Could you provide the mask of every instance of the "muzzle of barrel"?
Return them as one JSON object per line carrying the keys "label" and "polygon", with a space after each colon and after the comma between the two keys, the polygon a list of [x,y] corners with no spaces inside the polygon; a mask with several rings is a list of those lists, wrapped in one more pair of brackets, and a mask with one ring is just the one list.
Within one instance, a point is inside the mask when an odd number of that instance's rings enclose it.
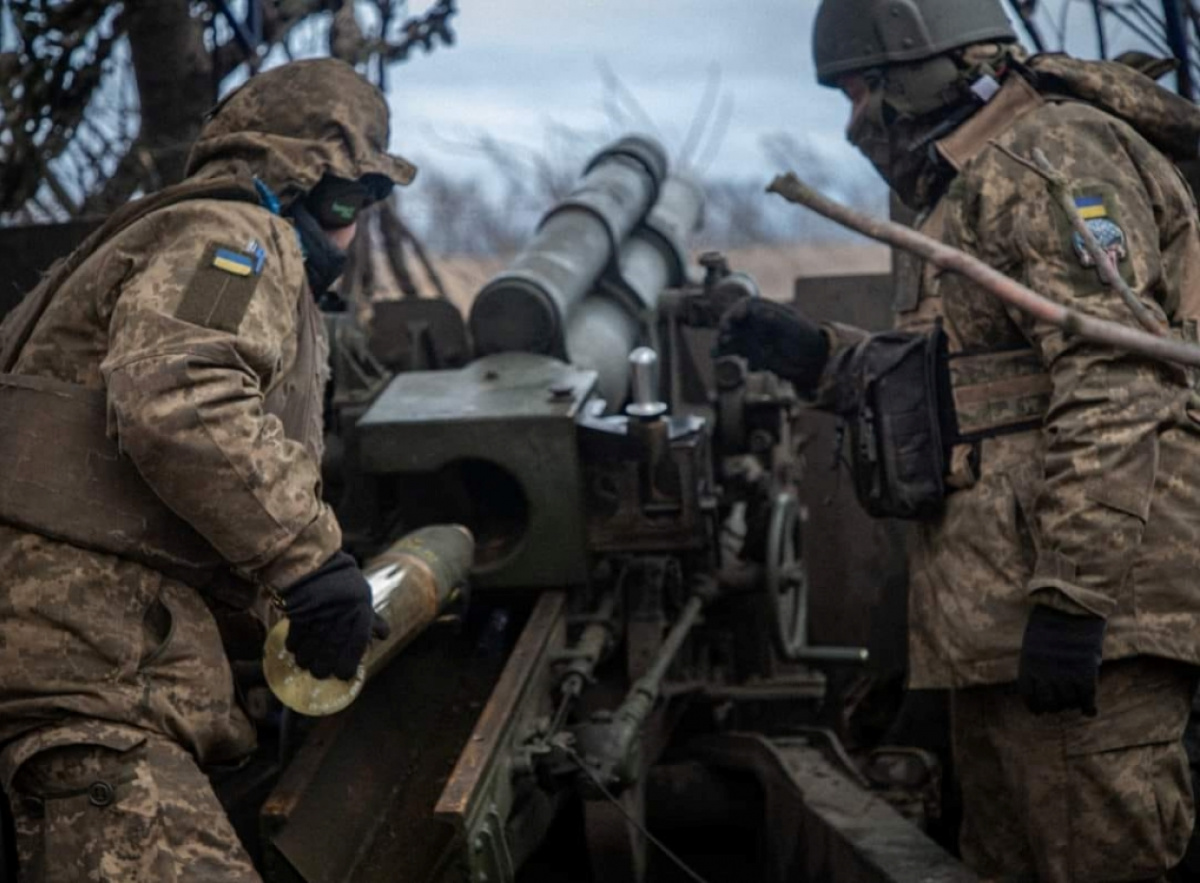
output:
{"label": "muzzle of barrel", "polygon": [[703,211],[703,192],[697,183],[687,178],[672,175],[662,184],[658,200],[644,222],[638,226],[621,246],[616,274],[609,274],[601,291],[583,299],[566,319],[566,356],[573,365],[597,371],[599,395],[608,403],[610,413],[614,412],[625,398],[629,383],[629,354],[645,340],[644,315],[654,311],[662,290],[684,284],[687,278],[688,239],[700,224]]}
{"label": "muzzle of barrel", "polygon": [[592,289],[603,271],[616,263],[623,243],[653,209],[668,173],[668,158],[662,146],[650,138],[631,135],[601,150],[589,163],[577,188],[544,217],[534,238],[505,271],[492,279],[476,297],[468,321],[478,356],[507,351],[524,351],[566,358],[566,323],[574,308]]}

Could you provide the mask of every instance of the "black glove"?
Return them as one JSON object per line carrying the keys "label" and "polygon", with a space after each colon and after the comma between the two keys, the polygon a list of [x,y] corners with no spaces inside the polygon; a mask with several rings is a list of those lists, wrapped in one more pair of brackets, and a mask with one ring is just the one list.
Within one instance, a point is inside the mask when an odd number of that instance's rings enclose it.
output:
{"label": "black glove", "polygon": [[293,654],[298,665],[318,678],[327,678],[332,675],[344,680],[352,680],[371,637],[386,638],[390,627],[374,612],[370,586],[353,558],[344,552],[338,552],[317,570],[293,584],[282,593],[285,611],[290,623],[286,649]]}
{"label": "black glove", "polygon": [[1035,605],[1029,616],[1023,641],[1017,687],[1031,712],[1039,714],[1078,709],[1086,716],[1093,717],[1097,714],[1096,693],[1106,621],[1097,616],[1069,614],[1044,605]]}
{"label": "black glove", "polygon": [[828,357],[828,341],[819,326],[794,309],[768,300],[747,297],[731,307],[720,319],[717,355],[737,355],[747,358],[750,369],[756,371],[767,370],[794,384],[801,394],[810,394],[815,390]]}

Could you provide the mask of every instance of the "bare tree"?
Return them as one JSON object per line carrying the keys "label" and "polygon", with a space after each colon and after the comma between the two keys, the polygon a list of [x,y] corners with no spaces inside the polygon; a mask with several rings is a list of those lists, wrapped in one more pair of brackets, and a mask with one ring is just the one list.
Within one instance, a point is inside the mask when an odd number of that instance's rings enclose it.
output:
{"label": "bare tree", "polygon": [[[291,58],[297,34],[320,32],[330,54],[375,72],[381,82],[383,65],[405,60],[414,48],[453,43],[448,21],[455,11],[454,0],[439,0],[420,17],[408,18],[406,0],[126,0],[120,4],[95,0],[0,0],[0,72],[4,81],[0,99],[0,215],[19,220],[44,220],[109,211],[137,192],[152,190],[181,178],[188,148],[225,81],[256,68],[280,54]],[[370,13],[372,28],[361,27],[358,13]]]}

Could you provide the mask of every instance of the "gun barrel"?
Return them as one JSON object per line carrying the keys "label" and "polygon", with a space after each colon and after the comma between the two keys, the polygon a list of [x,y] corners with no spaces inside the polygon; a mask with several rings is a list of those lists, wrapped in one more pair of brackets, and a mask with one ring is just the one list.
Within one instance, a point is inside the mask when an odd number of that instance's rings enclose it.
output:
{"label": "gun barrel", "polygon": [[586,296],[606,267],[616,263],[622,244],[653,208],[667,174],[668,159],[662,147],[652,139],[636,136],[621,139],[600,151],[589,164],[578,187],[544,217],[533,239],[506,270],[491,280],[477,296],[468,321],[478,355],[517,350],[565,357],[565,323],[573,308]]}
{"label": "gun barrel", "polygon": [[638,226],[620,248],[616,286],[626,296],[618,299],[603,292],[584,297],[568,318],[566,336],[566,354],[572,364],[597,371],[599,394],[614,408],[625,398],[629,380],[628,356],[644,339],[640,312],[653,311],[662,290],[685,283],[687,276],[687,239],[700,224],[703,208],[703,192],[697,184],[685,177],[671,176],[662,184],[658,201],[644,222]]}
{"label": "gun barrel", "polygon": [[474,540],[469,530],[461,525],[433,525],[408,534],[370,562],[364,570],[372,589],[374,608],[392,629],[386,640],[372,642],[354,679],[346,681],[335,678],[318,679],[298,666],[286,646],[289,622],[282,620],[269,632],[264,649],[264,672],[269,687],[285,706],[308,716],[325,716],[349,707],[369,679],[437,617],[465,581],[474,557]]}

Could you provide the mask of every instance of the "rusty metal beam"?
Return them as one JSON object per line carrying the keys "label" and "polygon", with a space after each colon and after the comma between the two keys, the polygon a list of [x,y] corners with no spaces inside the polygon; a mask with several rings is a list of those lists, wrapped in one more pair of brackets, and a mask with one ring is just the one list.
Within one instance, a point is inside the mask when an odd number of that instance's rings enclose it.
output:
{"label": "rusty metal beam", "polygon": [[552,715],[553,686],[551,665],[555,653],[563,649],[566,639],[566,592],[550,591],[540,597],[433,811],[434,817],[455,827],[464,852],[461,859],[470,870],[471,878],[504,883],[513,879],[522,857],[529,853],[528,844],[510,843],[510,821],[514,802],[513,766],[517,759],[516,747],[527,737],[536,719]]}
{"label": "rusty metal beam", "polygon": [[266,880],[273,883],[426,883],[442,878],[433,869],[454,870],[441,859],[454,848],[455,830],[431,815],[446,775],[465,745],[482,705],[501,673],[503,660],[476,653],[472,634],[460,634],[452,623],[437,623],[368,683],[359,699],[346,711],[321,723],[309,736],[261,812]]}
{"label": "rusty metal beam", "polygon": [[563,618],[566,597],[564,593],[548,592],[541,597],[506,665],[500,679],[476,725],[471,737],[435,807],[435,814],[446,820],[460,825],[470,813],[472,800],[478,787],[496,762],[505,747],[505,738],[511,731],[515,713],[530,696],[536,673],[546,665],[548,653],[556,638],[565,626]]}

